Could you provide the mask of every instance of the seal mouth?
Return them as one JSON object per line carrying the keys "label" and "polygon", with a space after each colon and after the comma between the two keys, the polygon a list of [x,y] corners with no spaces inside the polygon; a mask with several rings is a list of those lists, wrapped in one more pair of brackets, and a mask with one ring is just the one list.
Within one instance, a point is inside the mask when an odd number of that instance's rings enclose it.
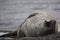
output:
{"label": "seal mouth", "polygon": [[48,21],[45,21],[45,27],[48,29],[45,31],[48,31],[46,32],[50,34],[55,32],[55,30],[56,20],[52,20]]}
{"label": "seal mouth", "polygon": [[45,26],[49,28],[51,27],[55,27],[56,23],[56,20],[52,20],[48,21],[45,21]]}

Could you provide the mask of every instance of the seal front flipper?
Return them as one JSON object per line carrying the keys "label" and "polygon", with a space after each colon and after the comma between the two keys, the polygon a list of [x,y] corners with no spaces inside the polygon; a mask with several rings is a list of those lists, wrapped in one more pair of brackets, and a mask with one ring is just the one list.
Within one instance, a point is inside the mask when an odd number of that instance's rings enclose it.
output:
{"label": "seal front flipper", "polygon": [[17,31],[13,31],[15,32],[11,32],[0,36],[0,38],[5,37],[9,37],[13,38],[17,37]]}

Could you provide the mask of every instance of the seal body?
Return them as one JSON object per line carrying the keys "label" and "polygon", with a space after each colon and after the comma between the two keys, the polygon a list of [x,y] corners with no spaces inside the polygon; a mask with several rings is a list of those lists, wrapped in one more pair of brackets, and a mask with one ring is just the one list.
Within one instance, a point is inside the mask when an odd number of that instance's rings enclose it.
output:
{"label": "seal body", "polygon": [[22,37],[34,37],[41,36],[54,33],[58,31],[58,27],[56,17],[53,17],[55,16],[51,14],[48,12],[44,11],[40,11],[38,12],[34,12],[30,15],[28,17],[20,26],[20,27],[17,28],[17,36]]}

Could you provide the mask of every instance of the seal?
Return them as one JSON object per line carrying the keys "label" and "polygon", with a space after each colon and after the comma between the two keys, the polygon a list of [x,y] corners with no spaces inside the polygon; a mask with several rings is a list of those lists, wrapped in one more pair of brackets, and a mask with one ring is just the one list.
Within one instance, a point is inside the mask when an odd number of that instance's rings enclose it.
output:
{"label": "seal", "polygon": [[5,36],[12,37],[18,36],[19,37],[35,37],[42,36],[54,33],[57,33],[58,31],[58,26],[56,17],[50,13],[46,11],[36,11],[34,12],[26,18],[26,20],[20,25],[19,26],[15,32],[10,33],[0,36],[1,37]]}
{"label": "seal", "polygon": [[[30,15],[29,15],[22,25],[17,29],[17,35],[20,37],[34,37],[41,36],[54,33],[57,32],[58,32],[58,28],[57,21],[56,17],[50,13],[45,11],[36,11],[34,12]],[[22,35],[22,33],[23,33],[23,34]]]}

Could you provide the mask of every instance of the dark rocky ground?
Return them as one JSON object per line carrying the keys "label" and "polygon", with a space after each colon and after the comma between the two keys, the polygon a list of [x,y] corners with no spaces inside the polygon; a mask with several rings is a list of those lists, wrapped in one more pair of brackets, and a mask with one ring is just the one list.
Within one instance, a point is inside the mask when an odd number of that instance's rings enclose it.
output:
{"label": "dark rocky ground", "polygon": [[0,40],[60,40],[60,32],[56,33],[43,36],[37,37],[28,37],[16,38],[7,38],[9,37],[5,38],[6,37],[0,38]]}

